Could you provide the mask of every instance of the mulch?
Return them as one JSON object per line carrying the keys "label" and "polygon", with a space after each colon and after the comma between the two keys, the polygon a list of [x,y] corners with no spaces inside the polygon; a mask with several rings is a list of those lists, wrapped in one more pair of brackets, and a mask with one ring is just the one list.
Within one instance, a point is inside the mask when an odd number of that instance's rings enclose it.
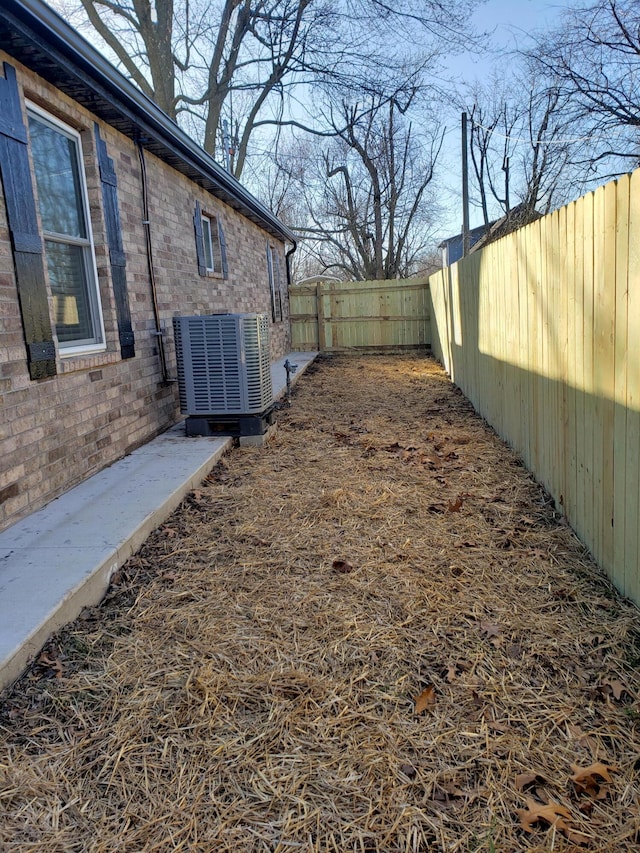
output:
{"label": "mulch", "polygon": [[640,669],[640,619],[636,607],[616,594],[545,493],[514,454],[477,415],[435,362],[421,356],[336,357],[319,361],[298,384],[290,407],[279,410],[277,435],[263,448],[234,448],[119,572],[104,601],[52,638],[28,672],[0,702],[0,850],[12,851],[105,853],[113,851],[382,852],[408,851],[640,851]]}

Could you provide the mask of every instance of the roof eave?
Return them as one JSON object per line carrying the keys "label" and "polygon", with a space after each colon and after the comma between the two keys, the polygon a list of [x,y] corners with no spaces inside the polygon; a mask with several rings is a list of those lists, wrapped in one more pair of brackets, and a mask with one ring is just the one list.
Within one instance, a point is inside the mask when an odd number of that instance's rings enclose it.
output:
{"label": "roof eave", "polygon": [[39,0],[4,0],[0,5],[0,44],[4,50],[35,71],[100,118],[132,139],[139,141],[152,153],[281,240],[295,243],[294,235],[274,214],[201,148],[165,113],[127,79],[53,10]]}

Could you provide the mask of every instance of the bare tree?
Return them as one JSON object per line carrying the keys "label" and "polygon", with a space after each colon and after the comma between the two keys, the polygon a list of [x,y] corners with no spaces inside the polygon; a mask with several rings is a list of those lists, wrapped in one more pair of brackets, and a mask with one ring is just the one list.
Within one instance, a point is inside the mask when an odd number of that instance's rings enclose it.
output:
{"label": "bare tree", "polygon": [[320,272],[330,272],[349,279],[366,280],[404,278],[415,272],[418,259],[423,256],[428,245],[435,211],[434,201],[429,192],[444,137],[436,122],[419,138],[407,114],[412,100],[373,98],[354,104],[343,101],[333,112],[334,141],[322,146],[321,155],[316,160],[315,181],[310,180],[311,170],[304,170],[304,180],[297,183],[307,202],[307,225],[298,229],[309,245],[318,262]]}
{"label": "bare tree", "polygon": [[567,10],[560,26],[554,32],[540,38],[527,56],[540,73],[551,75],[557,80],[560,92],[574,123],[574,135],[580,132],[589,137],[589,152],[584,161],[596,169],[612,163],[613,175],[637,165],[640,158],[640,6],[636,0],[596,0],[586,5]]}
{"label": "bare tree", "polygon": [[572,161],[572,155],[582,147],[574,137],[576,130],[567,102],[567,97],[556,81],[537,78],[532,74],[525,74],[507,86],[494,80],[484,87],[476,87],[472,93],[473,104],[469,107],[471,131],[470,146],[475,183],[485,224],[497,216],[509,215],[513,208],[517,209],[520,224],[578,195],[584,187],[584,179]]}
{"label": "bare tree", "polygon": [[76,0],[56,0],[75,24],[93,29],[128,76],[171,117],[179,121],[213,154],[219,156],[223,142],[221,127],[226,120],[232,171],[239,177],[244,170],[252,138],[262,138],[276,127],[301,125],[322,133],[322,118],[314,114],[314,89],[330,85],[343,91],[369,91],[373,96],[389,89],[392,81],[402,77],[408,44],[415,44],[418,33],[429,54],[444,35],[449,46],[465,29],[471,10],[481,0],[406,0],[402,5],[374,0],[158,0],[82,0],[74,15],[68,9]]}

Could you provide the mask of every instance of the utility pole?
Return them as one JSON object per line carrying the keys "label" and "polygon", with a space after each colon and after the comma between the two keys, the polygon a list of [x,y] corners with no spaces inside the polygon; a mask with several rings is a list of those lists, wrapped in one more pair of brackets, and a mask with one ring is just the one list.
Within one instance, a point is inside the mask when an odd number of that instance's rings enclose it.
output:
{"label": "utility pole", "polygon": [[505,174],[505,202],[506,212],[508,216],[510,212],[509,179],[510,181],[510,159],[506,154],[503,160],[503,164],[502,168]]}
{"label": "utility pole", "polygon": [[231,150],[231,141],[229,133],[229,127],[228,122],[225,118],[222,122],[223,150],[225,167],[227,172],[231,172],[230,156]]}
{"label": "utility pole", "polygon": [[461,136],[462,150],[462,191],[463,213],[462,239],[463,245],[463,257],[467,256],[469,252],[469,200],[468,177],[468,154],[467,131],[467,115],[464,111],[462,114]]}

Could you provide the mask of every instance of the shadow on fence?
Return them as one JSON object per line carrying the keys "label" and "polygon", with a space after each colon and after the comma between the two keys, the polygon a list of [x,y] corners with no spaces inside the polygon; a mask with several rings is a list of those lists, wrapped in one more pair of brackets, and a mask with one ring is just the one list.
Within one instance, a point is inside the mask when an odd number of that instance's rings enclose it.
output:
{"label": "shadow on fence", "polygon": [[433,350],[456,383],[496,431],[520,453],[528,467],[547,488],[585,544],[622,592],[640,603],[640,468],[640,174],[639,170],[512,234],[431,278]]}

